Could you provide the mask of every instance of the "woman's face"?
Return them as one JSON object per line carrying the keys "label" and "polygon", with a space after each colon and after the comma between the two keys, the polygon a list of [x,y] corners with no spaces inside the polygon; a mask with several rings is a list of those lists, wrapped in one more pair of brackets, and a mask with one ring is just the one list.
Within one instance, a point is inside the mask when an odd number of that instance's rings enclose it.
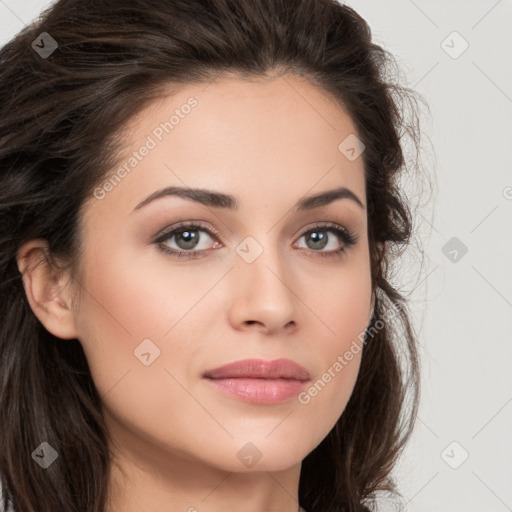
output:
{"label": "woman's face", "polygon": [[[127,455],[141,464],[157,462],[171,466],[178,458],[236,472],[280,470],[296,465],[322,441],[342,414],[356,382],[361,356],[361,337],[371,318],[371,288],[363,162],[354,143],[355,128],[345,111],[316,87],[290,74],[268,81],[248,81],[225,77],[208,84],[186,86],[143,111],[126,130],[126,152],[112,173],[118,176],[99,185],[83,212],[80,300],[73,317],[77,337],[83,345],[111,432]],[[285,366],[279,367],[271,380],[224,373],[224,379],[205,378],[207,372],[227,364],[247,359],[292,361],[304,368],[307,374],[284,374]],[[304,202],[306,198],[345,187],[349,192],[324,200]],[[180,194],[149,197],[169,187],[180,189]],[[338,229],[349,231],[358,240],[352,246]],[[175,233],[168,233],[183,222],[198,225]],[[242,365],[242,371],[261,370],[262,366]],[[233,198],[216,199],[205,192]]]}

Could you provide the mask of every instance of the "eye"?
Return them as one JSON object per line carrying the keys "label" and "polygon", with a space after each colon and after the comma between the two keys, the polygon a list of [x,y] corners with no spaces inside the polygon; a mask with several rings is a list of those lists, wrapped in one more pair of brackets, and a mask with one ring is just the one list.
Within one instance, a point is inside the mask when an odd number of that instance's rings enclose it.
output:
{"label": "eye", "polygon": [[[357,239],[356,235],[352,233],[345,228],[336,224],[328,223],[330,224],[320,224],[315,226],[304,233],[299,240],[305,238],[309,248],[310,248],[321,257],[339,257],[343,255],[347,249],[357,243]],[[321,250],[331,245],[331,250],[325,251]],[[337,238],[338,243],[335,242]]]}
{"label": "eye", "polygon": [[[182,223],[170,230],[164,233],[154,242],[158,244],[160,250],[166,253],[179,258],[183,257],[188,259],[197,258],[201,253],[206,252],[208,247],[201,247],[202,237],[198,233],[206,233],[209,238],[217,237],[217,233],[210,229],[196,223]],[[169,244],[163,243],[175,238],[175,244],[179,247],[175,248],[169,248]]]}
{"label": "eye", "polygon": [[[205,255],[209,248],[208,238],[217,239],[219,234],[214,230],[193,222],[183,222],[160,235],[154,242],[162,252],[178,258],[196,259]],[[299,239],[305,238],[308,245],[312,252],[321,257],[341,257],[349,247],[357,243],[357,236],[338,224],[328,223],[330,224],[319,224],[304,232]],[[218,241],[214,241],[212,248],[217,248],[221,246]],[[323,251],[326,247],[335,246],[327,251]],[[174,239],[175,248],[169,242]],[[202,232],[205,236],[200,236]],[[201,240],[206,237],[206,241]]]}

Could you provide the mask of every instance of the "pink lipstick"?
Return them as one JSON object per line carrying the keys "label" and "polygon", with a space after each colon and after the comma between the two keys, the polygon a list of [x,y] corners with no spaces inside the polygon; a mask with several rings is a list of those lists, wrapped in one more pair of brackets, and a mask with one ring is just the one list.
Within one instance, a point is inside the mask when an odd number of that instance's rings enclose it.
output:
{"label": "pink lipstick", "polygon": [[283,402],[297,396],[304,388],[310,378],[309,372],[303,367],[288,359],[279,359],[271,361],[266,361],[262,359],[248,359],[234,362],[205,372],[203,376],[213,387],[222,393],[236,397],[244,401],[259,404],[275,404]]}

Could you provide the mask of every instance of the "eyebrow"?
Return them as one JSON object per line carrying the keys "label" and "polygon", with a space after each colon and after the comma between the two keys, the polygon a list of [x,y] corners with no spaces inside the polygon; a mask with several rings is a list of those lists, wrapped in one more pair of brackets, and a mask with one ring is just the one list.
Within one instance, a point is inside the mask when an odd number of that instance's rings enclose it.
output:
{"label": "eyebrow", "polygon": [[[171,186],[155,192],[150,195],[138,204],[133,211],[139,210],[148,204],[158,199],[170,196],[179,197],[199,203],[209,207],[238,210],[240,205],[234,196],[218,192],[201,189],[186,188]],[[304,211],[309,210],[327,205],[339,199],[349,199],[356,203],[360,208],[365,209],[365,207],[361,200],[349,189],[345,187],[340,187],[335,189],[327,191],[300,199],[293,208],[294,211]]]}

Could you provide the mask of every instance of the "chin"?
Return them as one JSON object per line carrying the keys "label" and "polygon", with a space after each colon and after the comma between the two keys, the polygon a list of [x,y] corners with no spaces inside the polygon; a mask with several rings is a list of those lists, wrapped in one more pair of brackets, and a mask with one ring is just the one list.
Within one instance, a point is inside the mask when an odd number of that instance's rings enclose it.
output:
{"label": "chin", "polygon": [[[304,440],[299,439],[295,440],[281,438],[277,432],[269,435],[267,431],[266,433],[259,436],[248,436],[241,438],[234,439],[233,454],[235,458],[229,457],[227,461],[224,454],[222,458],[225,463],[229,466],[229,470],[238,472],[279,471],[288,469],[301,463],[301,462],[313,448],[310,446],[304,446]],[[232,450],[227,450],[228,454]]]}

